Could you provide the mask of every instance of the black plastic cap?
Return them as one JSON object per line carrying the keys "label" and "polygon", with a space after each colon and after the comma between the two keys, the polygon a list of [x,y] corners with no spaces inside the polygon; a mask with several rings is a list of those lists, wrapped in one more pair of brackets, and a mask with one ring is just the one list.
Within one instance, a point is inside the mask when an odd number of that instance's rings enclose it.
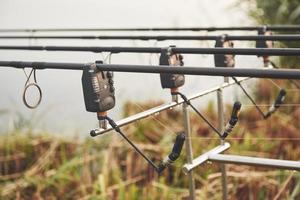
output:
{"label": "black plastic cap", "polygon": [[239,113],[242,105],[239,101],[236,101],[233,106],[231,117],[232,118],[238,118]]}
{"label": "black plastic cap", "polygon": [[97,134],[95,130],[91,130],[90,132],[90,136],[93,137],[97,136]]}
{"label": "black plastic cap", "polygon": [[233,106],[230,121],[229,119],[229,124],[231,124],[233,126],[237,123],[239,115],[239,114],[241,107],[241,103],[238,101],[236,101]]}
{"label": "black plastic cap", "polygon": [[284,100],[286,95],[286,91],[283,89],[281,89],[275,101],[274,106],[275,108],[279,108],[281,104],[282,104]]}

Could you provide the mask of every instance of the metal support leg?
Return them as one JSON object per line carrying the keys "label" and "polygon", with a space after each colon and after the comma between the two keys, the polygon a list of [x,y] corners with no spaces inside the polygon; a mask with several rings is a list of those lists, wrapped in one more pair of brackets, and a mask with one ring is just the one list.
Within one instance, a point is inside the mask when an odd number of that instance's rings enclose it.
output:
{"label": "metal support leg", "polygon": [[[191,139],[190,123],[189,119],[188,106],[186,103],[183,103],[183,117],[184,127],[186,135],[186,139],[185,143],[186,147],[187,163],[191,164],[193,160],[192,142]],[[193,174],[193,171],[189,171],[191,172],[188,172],[189,184],[189,191],[190,195],[189,199],[194,200],[196,199],[195,188],[195,182]]]}
{"label": "metal support leg", "polygon": [[220,145],[203,154],[199,156],[193,160],[192,164],[185,164],[183,167],[183,172],[186,174],[191,171],[198,166],[204,163],[209,160],[210,156],[212,155],[219,154],[225,151],[230,148],[230,144],[225,142],[223,145]]}
{"label": "metal support leg", "polygon": [[216,162],[227,163],[235,164],[239,165],[258,166],[274,168],[280,169],[295,170],[300,171],[300,162],[298,161],[287,160],[273,159],[266,158],[252,157],[247,156],[229,155],[220,154],[216,153],[217,154],[209,154],[208,156],[208,160]]}
{"label": "metal support leg", "polygon": [[[217,89],[217,97],[218,111],[219,115],[218,120],[218,127],[220,132],[223,133],[224,129],[224,115],[223,98],[223,90],[221,87],[218,91]],[[226,200],[227,200],[227,182],[226,167],[224,163],[221,163],[220,165],[221,171],[222,177],[221,175],[222,180],[222,184],[223,198],[221,199]],[[221,140],[221,145],[224,145],[224,140]]]}

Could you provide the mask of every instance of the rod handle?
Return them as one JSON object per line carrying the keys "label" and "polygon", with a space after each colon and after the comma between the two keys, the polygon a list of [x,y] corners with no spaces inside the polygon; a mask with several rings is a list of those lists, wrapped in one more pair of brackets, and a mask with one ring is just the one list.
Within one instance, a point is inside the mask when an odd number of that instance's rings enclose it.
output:
{"label": "rod handle", "polygon": [[230,120],[229,122],[231,125],[235,125],[237,122],[239,115],[241,107],[241,103],[238,101],[236,101],[233,106],[233,107]]}
{"label": "rod handle", "polygon": [[174,161],[180,156],[181,150],[182,150],[185,139],[185,133],[183,132],[179,134],[178,134],[175,140],[171,154],[169,156],[170,159]]}
{"label": "rod handle", "polygon": [[274,104],[275,108],[279,108],[280,106],[284,101],[286,95],[286,91],[283,89],[281,89],[276,99]]}

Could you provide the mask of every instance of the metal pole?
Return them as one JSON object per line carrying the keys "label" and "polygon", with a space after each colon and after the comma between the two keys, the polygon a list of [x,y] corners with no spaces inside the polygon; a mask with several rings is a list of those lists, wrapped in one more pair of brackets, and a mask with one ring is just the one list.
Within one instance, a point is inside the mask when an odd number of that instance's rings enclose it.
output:
{"label": "metal pole", "polygon": [[[223,98],[223,90],[221,86],[219,90],[217,90],[217,96],[218,112],[219,116],[218,117],[218,128],[221,133],[223,133],[224,129],[224,115]],[[223,200],[227,200],[227,182],[226,167],[224,163],[221,163],[220,165],[221,171],[222,177],[221,175],[222,182]],[[224,141],[225,140],[221,139],[221,145],[224,145]]]}
{"label": "metal pole", "polygon": [[192,164],[185,164],[183,167],[183,172],[186,174],[191,171],[198,166],[209,160],[211,154],[212,155],[219,154],[225,151],[230,148],[230,144],[228,143],[224,143],[224,145],[220,145],[203,154],[199,156],[193,160]]}
{"label": "metal pole", "polygon": [[[185,103],[182,104],[183,112],[183,120],[186,137],[186,141],[185,142],[186,148],[187,162],[188,164],[192,164],[193,158],[192,143],[191,136],[190,125],[188,109],[188,105]],[[193,171],[189,171],[188,173],[189,183],[189,188],[190,198],[188,199],[194,200],[196,199],[195,188],[195,182],[194,178]]]}
{"label": "metal pole", "polygon": [[211,154],[208,156],[208,160],[216,162],[227,163],[229,163],[239,165],[258,166],[274,168],[280,169],[295,170],[300,171],[300,163],[299,161],[285,160],[273,159],[265,158],[253,157],[243,156],[233,155],[215,154]]}

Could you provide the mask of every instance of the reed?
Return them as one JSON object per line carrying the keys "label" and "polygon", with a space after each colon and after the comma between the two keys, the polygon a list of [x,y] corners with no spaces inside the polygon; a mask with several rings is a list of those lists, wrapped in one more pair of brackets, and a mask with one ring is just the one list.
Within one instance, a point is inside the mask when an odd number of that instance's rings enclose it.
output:
{"label": "reed", "polygon": [[[158,176],[149,165],[122,140],[118,135],[112,132],[101,137],[81,140],[74,138],[66,138],[55,136],[45,132],[33,133],[32,129],[27,129],[34,126],[28,121],[14,130],[1,134],[0,139],[0,199],[104,199],[145,199],[149,200],[164,199],[188,199],[188,181],[181,168],[185,161],[185,150],[175,164],[165,171],[162,176]],[[283,107],[270,120],[262,121],[254,108],[246,106],[242,111],[240,120],[233,134],[227,138],[232,143],[231,153],[254,156],[299,160],[300,152],[298,136],[300,112],[300,107]],[[228,190],[230,199],[300,199],[300,174],[295,172],[244,166],[227,165],[228,173]],[[167,111],[148,119],[143,120],[123,128],[134,142],[154,160],[159,161],[169,152],[176,132],[182,129],[182,115],[178,107]],[[197,199],[220,199],[222,192],[219,165],[214,163],[208,163],[195,169]],[[194,155],[198,155],[218,145],[219,141],[211,130],[195,115],[191,112],[191,121]],[[123,110],[124,116],[128,116],[162,103],[163,102],[148,102],[144,103],[126,102]],[[213,123],[217,125],[217,117],[216,112],[209,103],[206,109],[201,110]],[[274,94],[265,93],[264,99],[257,95],[257,100],[263,102]],[[297,102],[299,94],[289,97],[289,102]],[[229,105],[226,112],[230,112]],[[263,87],[268,87],[266,83]]]}

